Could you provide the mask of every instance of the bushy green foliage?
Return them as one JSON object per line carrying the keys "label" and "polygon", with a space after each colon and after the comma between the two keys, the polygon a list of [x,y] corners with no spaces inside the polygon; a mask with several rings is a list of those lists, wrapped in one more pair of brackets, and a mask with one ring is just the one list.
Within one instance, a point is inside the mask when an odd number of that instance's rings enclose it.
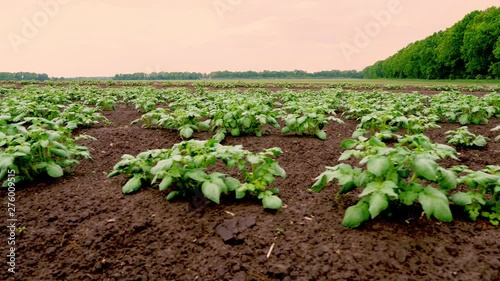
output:
{"label": "bushy green foliage", "polygon": [[427,216],[448,222],[453,219],[447,197],[448,192],[458,184],[455,173],[439,166],[436,161],[448,157],[455,158],[456,151],[449,146],[432,143],[430,139],[422,134],[400,137],[395,147],[390,147],[375,137],[368,138],[360,137],[356,140],[350,139],[343,141],[341,147],[348,149],[340,156],[339,161],[344,161],[353,157],[361,159],[360,164],[366,168],[354,167],[348,164],[339,164],[333,167],[326,167],[326,171],[321,174],[312,188],[316,192],[320,191],[336,178],[341,186],[338,195],[350,192],[357,188],[361,188],[360,201],[347,209],[344,218],[343,225],[347,227],[357,227],[370,218],[374,218],[390,207],[398,204],[411,205],[418,200]]}
{"label": "bushy green foliage", "polygon": [[[455,150],[448,146],[434,143],[426,136],[420,134],[399,137],[398,142],[392,147],[388,146],[375,136],[369,138],[347,139],[342,142],[341,147],[347,150],[340,156],[339,161],[345,161],[353,157],[361,159],[358,167],[342,163],[332,167],[326,167],[325,171],[317,177],[312,189],[317,192],[323,189],[333,180],[337,180],[340,186],[338,196],[352,192],[357,189],[361,189],[358,203],[348,208],[344,216],[343,225],[347,227],[357,227],[367,220],[372,219],[389,209],[403,205],[412,205],[419,202],[428,218],[432,216],[444,222],[449,222],[453,220],[450,203],[463,207],[474,222],[480,216],[487,219],[494,225],[500,225],[500,166],[488,166],[480,171],[473,171],[464,166],[458,166],[448,169],[439,166],[438,161],[449,157],[457,160]],[[459,193],[453,191],[459,186],[464,186]]]}
{"label": "bushy green foliage", "polygon": [[323,128],[329,121],[336,121],[341,124],[343,124],[343,121],[333,116],[328,116],[321,114],[311,113],[300,116],[296,114],[288,114],[285,119],[286,126],[280,131],[284,134],[291,132],[301,135],[305,134],[308,135],[314,135],[320,139],[325,140],[327,139],[327,135]]}
{"label": "bushy green foliage", "polygon": [[451,201],[458,205],[463,207],[473,221],[476,221],[479,216],[483,217],[489,220],[494,225],[500,225],[500,166],[495,166],[491,165],[480,171],[473,171],[465,167],[455,167],[456,172],[462,172],[465,174],[459,178],[458,182],[465,185],[469,190],[458,192],[451,196]]}
{"label": "bushy green foliage", "polygon": [[144,123],[143,127],[148,128],[154,127],[162,129],[178,130],[181,136],[187,139],[191,138],[194,132],[199,131],[206,131],[210,128],[209,124],[210,120],[200,121],[203,113],[197,108],[192,107],[188,109],[180,108],[172,112],[168,112],[166,109],[158,108],[145,114],[139,119],[133,121],[132,124],[139,122]]}
{"label": "bushy green foliage", "polygon": [[469,131],[467,126],[463,126],[454,130],[447,131],[445,134],[447,135],[446,139],[447,139],[449,144],[452,144],[458,147],[469,147],[473,146],[482,147],[486,146],[488,138],[481,135],[477,136]]}
{"label": "bushy green foliage", "polygon": [[[293,92],[285,91],[287,92],[281,92],[284,102],[280,110],[280,117],[285,123],[285,127],[283,127],[281,132],[284,134],[289,133],[294,133],[297,135],[314,135],[322,140],[327,140],[327,135],[323,128],[330,121],[334,121],[340,124],[344,124],[343,121],[335,116],[335,109],[340,102],[340,98],[333,92],[328,93],[323,91],[318,93],[311,93],[307,92],[300,95]],[[320,100],[323,102],[318,102]]]}
{"label": "bushy green foliage", "polygon": [[500,7],[492,7],[484,11],[475,11],[469,14],[462,20],[447,30],[435,33],[425,39],[412,43],[387,59],[365,68],[364,72],[366,78],[406,78],[433,79],[496,78],[500,77]]}
{"label": "bushy green foliage", "polygon": [[484,98],[480,98],[470,95],[465,95],[454,91],[446,92],[433,96],[430,101],[431,106],[424,110],[424,114],[429,114],[436,115],[440,122],[457,122],[463,125],[472,124],[476,125],[481,124],[488,124],[488,120],[493,117],[498,109],[493,103],[493,98],[486,96]]}
{"label": "bushy green foliage", "polygon": [[27,181],[31,181],[40,176],[47,175],[54,178],[58,178],[63,176],[65,168],[69,168],[78,163],[80,159],[90,159],[91,157],[87,148],[76,144],[76,140],[72,138],[70,130],[60,127],[54,122],[41,118],[28,118],[23,122],[5,124],[6,116],[0,116],[0,181],[5,180],[9,169],[15,171],[16,177],[16,182]]}
{"label": "bushy green foliage", "polygon": [[[234,193],[237,200],[248,195],[262,200],[263,208],[274,209],[281,209],[282,201],[275,195],[280,192],[274,188],[268,188],[275,180],[276,176],[286,177],[286,173],[273,157],[282,154],[280,148],[271,148],[258,153],[253,153],[244,149],[240,146],[223,146],[213,139],[208,141],[192,140],[176,144],[170,149],[152,150],[141,153],[136,157],[129,155],[123,155],[122,160],[115,165],[113,170],[107,177],[113,177],[119,174],[123,174],[131,176],[122,189],[123,193],[132,193],[145,186],[158,184],[160,191],[171,190],[167,197],[168,201],[178,196],[184,197],[194,190],[199,190],[208,199],[218,204],[222,194]],[[207,168],[216,164],[217,160],[221,160],[229,169],[235,169],[241,173],[244,182],[219,172],[207,173]]]}
{"label": "bushy green foliage", "polygon": [[268,124],[273,127],[279,128],[279,125],[276,119],[277,113],[273,107],[259,100],[251,99],[237,98],[231,101],[227,101],[223,106],[222,103],[213,116],[211,122],[212,131],[215,132],[214,139],[222,141],[228,133],[235,137],[242,135],[251,135],[262,136],[264,126]]}

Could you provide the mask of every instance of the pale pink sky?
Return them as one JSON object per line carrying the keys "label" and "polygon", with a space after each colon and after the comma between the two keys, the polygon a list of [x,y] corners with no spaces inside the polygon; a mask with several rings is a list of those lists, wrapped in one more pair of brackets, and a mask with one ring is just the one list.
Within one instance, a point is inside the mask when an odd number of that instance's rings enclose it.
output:
{"label": "pale pink sky", "polygon": [[[451,26],[469,12],[498,5],[499,0],[338,0],[112,0],[15,0],[0,3],[0,71],[16,72],[21,71],[43,72],[53,76],[111,76],[117,73],[165,71],[183,71],[206,72],[221,70],[290,70],[299,69],[308,71],[362,69],[378,60],[386,58],[408,44]],[[374,14],[391,16],[377,19]]]}

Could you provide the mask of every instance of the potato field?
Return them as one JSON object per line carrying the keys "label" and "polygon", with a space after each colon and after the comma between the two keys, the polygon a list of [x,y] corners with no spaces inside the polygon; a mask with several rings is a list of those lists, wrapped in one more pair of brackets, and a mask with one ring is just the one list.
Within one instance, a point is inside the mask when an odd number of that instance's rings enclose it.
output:
{"label": "potato field", "polygon": [[[424,85],[343,83],[229,82],[216,81],[180,82],[53,81],[44,83],[0,83],[0,194],[3,202],[2,219],[12,226],[1,230],[3,237],[14,237],[16,276],[1,272],[3,280],[500,280],[500,93],[500,85]],[[12,262],[7,248],[3,253]]]}

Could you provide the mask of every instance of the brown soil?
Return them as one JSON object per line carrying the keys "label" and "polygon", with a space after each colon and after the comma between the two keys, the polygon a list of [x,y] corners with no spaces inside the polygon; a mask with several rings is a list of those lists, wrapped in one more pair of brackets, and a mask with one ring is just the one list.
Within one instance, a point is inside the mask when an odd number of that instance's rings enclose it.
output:
{"label": "brown soil", "polygon": [[[176,132],[143,129],[138,125],[129,125],[131,121],[141,116],[131,107],[119,106],[116,112],[103,112],[114,123],[106,127],[97,127],[80,131],[96,137],[98,141],[84,141],[94,155],[94,161],[82,161],[66,178],[19,188],[16,194],[18,225],[27,227],[16,239],[17,273],[13,275],[4,270],[0,274],[0,280],[500,280],[500,231],[485,221],[471,222],[460,216],[450,224],[424,218],[417,207],[372,221],[357,229],[347,229],[341,226],[344,210],[355,201],[354,195],[335,200],[337,184],[317,194],[307,190],[326,165],[333,166],[341,153],[340,142],[351,135],[357,122],[347,120],[345,125],[330,123],[326,128],[329,138],[324,142],[311,137],[282,136],[275,130],[263,137],[227,138],[225,144],[241,144],[247,149],[256,151],[271,147],[281,147],[284,153],[277,159],[289,176],[276,182],[286,207],[276,212],[263,211],[260,202],[250,200],[239,202],[232,200],[193,209],[188,201],[165,202],[164,194],[154,189],[145,189],[133,195],[123,195],[120,190],[126,178],[106,179],[106,175],[123,154],[137,154],[148,149],[169,147],[182,140]],[[489,164],[499,164],[500,143],[490,141],[487,148],[461,151],[461,162],[446,165],[465,164],[477,170]],[[469,126],[472,132],[495,138],[489,130],[500,123],[499,119],[492,119],[488,126]],[[442,124],[443,129],[428,131],[435,141],[444,142],[444,132],[459,126],[455,124]],[[236,238],[225,243],[218,230],[238,227]],[[0,235],[7,238],[8,230],[3,226]],[[207,138],[208,133],[199,133],[196,137]],[[7,198],[5,190],[0,190],[1,198]],[[265,258],[273,244],[273,252]],[[6,220],[4,211],[1,220]]]}

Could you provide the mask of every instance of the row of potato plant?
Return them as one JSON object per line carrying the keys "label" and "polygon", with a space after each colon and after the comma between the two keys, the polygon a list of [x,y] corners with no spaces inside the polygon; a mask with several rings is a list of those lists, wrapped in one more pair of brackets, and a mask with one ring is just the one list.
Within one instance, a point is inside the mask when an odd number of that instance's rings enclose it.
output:
{"label": "row of potato plant", "polygon": [[[351,140],[341,143],[346,150],[339,160],[344,161],[352,157],[361,158],[360,167],[343,164],[327,168],[312,189],[319,191],[336,178],[342,187],[338,194],[350,193],[357,188],[362,189],[360,202],[346,211],[344,225],[354,227],[395,207],[420,203],[425,213],[443,221],[451,221],[450,201],[463,208],[473,220],[483,216],[496,225],[499,220],[499,167],[490,166],[481,171],[472,171],[465,167],[442,168],[438,161],[447,157],[456,158],[454,148],[433,143],[421,133],[430,128],[439,128],[438,122],[457,122],[463,124],[485,124],[491,118],[500,116],[499,94],[493,93],[480,98],[455,92],[446,92],[430,97],[416,93],[396,94],[381,91],[359,92],[330,89],[315,91],[290,91],[271,92],[265,89],[233,90],[207,90],[205,84],[196,85],[196,89],[180,88],[157,89],[146,83],[126,85],[142,87],[102,88],[92,83],[83,86],[72,84],[61,87],[25,87],[19,90],[9,87],[1,89],[0,148],[0,180],[5,177],[7,167],[15,167],[20,180],[34,178],[44,174],[54,177],[62,176],[65,168],[69,168],[83,158],[91,158],[86,148],[78,146],[71,134],[71,130],[106,120],[98,111],[115,109],[118,103],[131,104],[144,115],[134,122],[142,122],[147,126],[178,130],[183,138],[191,138],[195,131],[210,130],[216,140],[182,142],[171,149],[147,151],[136,156],[125,155],[109,176],[124,174],[132,176],[122,189],[126,194],[145,186],[158,184],[160,190],[170,190],[169,199],[197,191],[218,204],[222,195],[233,191],[237,199],[249,195],[258,197],[266,208],[277,209],[283,204],[276,195],[278,191],[269,187],[274,181],[275,176],[286,176],[273,157],[280,153],[279,148],[252,154],[238,146],[224,146],[219,143],[228,134],[238,136],[243,134],[262,135],[268,126],[279,128],[279,119],[284,125],[282,133],[314,135],[321,139],[326,139],[325,125],[330,121],[343,122],[334,115],[340,110],[346,119],[358,119],[360,123]],[[219,172],[205,172],[219,160],[240,174],[240,180]],[[466,186],[469,190],[456,192],[457,186]],[[387,145],[384,140],[397,140],[395,145]],[[407,136],[397,136],[397,130],[404,130]],[[462,129],[464,138],[469,135]],[[476,145],[484,142],[475,139]]]}
{"label": "row of potato plant", "polygon": [[[277,196],[279,189],[269,187],[275,180],[276,176],[285,177],[286,173],[279,165],[274,156],[280,155],[282,151],[278,148],[267,149],[257,154],[243,149],[241,145],[231,146],[225,146],[212,139],[207,141],[190,140],[176,144],[170,149],[159,149],[143,152],[135,157],[131,155],[123,155],[122,160],[115,165],[113,170],[107,177],[112,177],[122,174],[130,176],[127,182],[122,189],[123,193],[132,193],[144,187],[153,185],[158,187],[160,191],[170,190],[166,199],[171,200],[178,196],[185,197],[201,192],[204,197],[218,204],[222,195],[232,193],[236,199],[241,199],[247,196],[256,197],[261,200],[264,208],[271,209],[278,209],[282,207],[282,200]],[[233,169],[241,176],[241,180],[220,172],[209,172],[208,168],[212,167],[221,161],[229,170]]]}
{"label": "row of potato plant", "polygon": [[[359,200],[357,204],[348,208],[345,213],[343,225],[347,227],[357,227],[367,220],[376,218],[382,213],[388,213],[403,205],[409,206],[417,202],[421,205],[428,218],[432,216],[447,223],[454,219],[450,207],[450,202],[463,207],[473,221],[480,216],[486,218],[494,225],[498,225],[500,221],[500,166],[489,166],[480,171],[473,171],[463,166],[459,166],[447,169],[439,165],[439,160],[450,158],[456,159],[456,150],[446,145],[433,143],[429,138],[422,134],[399,136],[396,144],[391,147],[384,143],[381,134],[377,133],[370,138],[361,136],[356,139],[348,139],[343,141],[341,147],[347,150],[340,156],[339,161],[346,161],[353,157],[361,160],[358,167],[343,163],[337,165],[333,167],[326,167],[325,171],[316,178],[316,182],[312,187],[313,191],[319,192],[335,179],[341,187],[338,192],[339,196],[360,189]],[[460,185],[469,191],[453,192]]]}
{"label": "row of potato plant", "polygon": [[73,102],[73,97],[62,89],[41,89],[28,87],[22,91],[9,91],[0,101],[0,180],[5,187],[8,170],[14,170],[16,182],[33,181],[38,178],[48,176],[54,178],[62,177],[65,171],[69,170],[82,159],[92,159],[87,147],[76,144],[79,138],[92,138],[84,135],[74,137],[72,133],[74,129],[92,126],[102,121],[106,124],[107,120],[96,107],[88,107],[80,102]]}

